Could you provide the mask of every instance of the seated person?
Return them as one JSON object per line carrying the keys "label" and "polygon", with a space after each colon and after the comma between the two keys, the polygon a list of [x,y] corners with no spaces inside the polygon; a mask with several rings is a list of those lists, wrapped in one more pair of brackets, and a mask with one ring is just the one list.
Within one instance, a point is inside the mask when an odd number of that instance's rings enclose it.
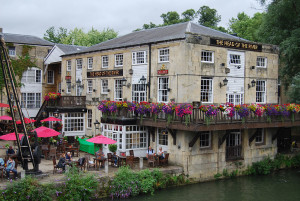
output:
{"label": "seated person", "polygon": [[64,152],[61,156],[61,158],[59,160],[58,164],[55,166],[58,168],[62,168],[63,172],[65,169],[66,158]]}
{"label": "seated person", "polygon": [[158,153],[159,159],[164,159],[164,152],[162,151],[162,147],[160,147]]}
{"label": "seated person", "polygon": [[155,153],[151,146],[150,145],[147,151],[146,157],[148,158],[149,155],[155,155]]}
{"label": "seated person", "polygon": [[15,154],[15,152],[13,148],[11,147],[13,146],[9,146],[8,150],[6,151],[7,155],[11,155]]}
{"label": "seated person", "polygon": [[0,169],[3,169],[5,164],[4,160],[2,159],[4,158],[0,158]]}
{"label": "seated person", "polygon": [[65,158],[67,162],[71,162],[72,160],[72,156],[70,152],[67,152],[67,154]]}
{"label": "seated person", "polygon": [[102,150],[102,148],[100,148],[95,154],[97,159],[101,159],[99,161],[99,165],[101,165],[101,167],[104,167],[104,163],[105,159],[104,154]]}
{"label": "seated person", "polygon": [[7,160],[6,174],[7,172],[6,176],[7,174],[7,179],[9,179],[10,173],[11,172],[15,173],[14,174],[14,178],[17,178],[17,170],[15,168],[15,161],[11,158],[13,157],[9,157],[8,162]]}
{"label": "seated person", "polygon": [[114,161],[114,166],[118,166],[118,156],[115,151],[112,156],[112,160]]}

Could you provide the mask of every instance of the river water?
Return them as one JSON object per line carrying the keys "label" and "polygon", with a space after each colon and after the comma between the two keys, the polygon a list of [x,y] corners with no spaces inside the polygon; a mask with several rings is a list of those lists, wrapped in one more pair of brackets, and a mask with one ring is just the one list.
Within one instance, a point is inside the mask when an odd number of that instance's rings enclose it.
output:
{"label": "river water", "polygon": [[300,169],[292,169],[288,170],[281,170],[270,175],[260,176],[248,176],[238,177],[231,179],[221,180],[196,184],[189,185],[181,187],[171,188],[155,192],[153,196],[148,195],[138,196],[128,200],[133,201],[197,201],[261,201],[300,201]]}

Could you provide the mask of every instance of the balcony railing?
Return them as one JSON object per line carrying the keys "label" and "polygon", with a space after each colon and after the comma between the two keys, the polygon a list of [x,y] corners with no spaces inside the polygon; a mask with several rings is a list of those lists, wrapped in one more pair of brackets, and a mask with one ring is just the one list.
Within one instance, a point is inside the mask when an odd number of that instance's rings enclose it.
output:
{"label": "balcony railing", "polygon": [[47,101],[47,106],[54,107],[86,107],[86,97],[84,96],[61,96],[60,98],[55,100],[51,100]]}

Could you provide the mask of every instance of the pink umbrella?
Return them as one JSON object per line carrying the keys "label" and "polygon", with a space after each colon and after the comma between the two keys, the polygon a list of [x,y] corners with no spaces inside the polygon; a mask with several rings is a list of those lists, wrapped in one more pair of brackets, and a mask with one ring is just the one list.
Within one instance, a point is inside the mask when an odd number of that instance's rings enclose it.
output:
{"label": "pink umbrella", "polygon": [[43,120],[41,120],[41,122],[52,121],[61,121],[63,120],[53,117],[49,117]]}
{"label": "pink umbrella", "polygon": [[12,117],[5,115],[4,116],[0,116],[0,120],[12,120]]}
{"label": "pink umbrella", "polygon": [[37,132],[37,137],[43,137],[43,138],[56,136],[60,135],[60,133],[50,128],[45,127],[43,126],[40,127],[33,130]]}
{"label": "pink umbrella", "polygon": [[106,137],[102,135],[98,136],[91,138],[85,141],[91,142],[97,144],[112,144],[116,143],[116,141]]}
{"label": "pink umbrella", "polygon": [[[11,141],[15,141],[16,139],[16,134],[14,133],[8,133],[10,134],[2,135],[0,138],[2,140]],[[19,135],[20,141],[21,139],[24,134],[19,134]]]}
{"label": "pink umbrella", "polygon": [[[35,120],[28,118],[24,118],[25,125],[26,124],[27,124],[35,122],[37,120]],[[19,121],[16,121],[16,124],[21,124],[21,120],[17,120]]]}
{"label": "pink umbrella", "polygon": [[9,107],[9,105],[8,104],[0,103],[0,107]]}

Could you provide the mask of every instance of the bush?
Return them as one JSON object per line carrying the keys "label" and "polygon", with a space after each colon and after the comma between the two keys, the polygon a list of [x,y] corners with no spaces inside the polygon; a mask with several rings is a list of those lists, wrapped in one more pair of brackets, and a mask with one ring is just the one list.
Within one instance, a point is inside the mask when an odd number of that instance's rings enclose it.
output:
{"label": "bush", "polygon": [[109,144],[108,149],[109,147],[109,151],[113,152],[112,153],[116,152],[117,148],[117,145],[115,144]]}
{"label": "bush", "polygon": [[39,183],[36,179],[29,176],[26,176],[25,178],[19,181],[14,181],[7,185],[7,187],[3,190],[2,191],[0,195],[0,200],[10,200],[8,201],[15,200],[21,201],[24,200],[35,200],[50,201],[54,198],[50,196],[55,194],[55,190],[53,186],[54,185],[44,185]]}
{"label": "bush", "polygon": [[78,168],[74,167],[72,167],[66,175],[67,177],[66,181],[62,184],[58,184],[56,194],[58,200],[89,200],[95,195],[97,188],[99,184],[95,177],[93,175],[89,174],[83,174],[83,172],[79,172]]}
{"label": "bush", "polygon": [[216,179],[221,179],[219,178],[223,175],[219,173],[215,174],[214,177]]}

